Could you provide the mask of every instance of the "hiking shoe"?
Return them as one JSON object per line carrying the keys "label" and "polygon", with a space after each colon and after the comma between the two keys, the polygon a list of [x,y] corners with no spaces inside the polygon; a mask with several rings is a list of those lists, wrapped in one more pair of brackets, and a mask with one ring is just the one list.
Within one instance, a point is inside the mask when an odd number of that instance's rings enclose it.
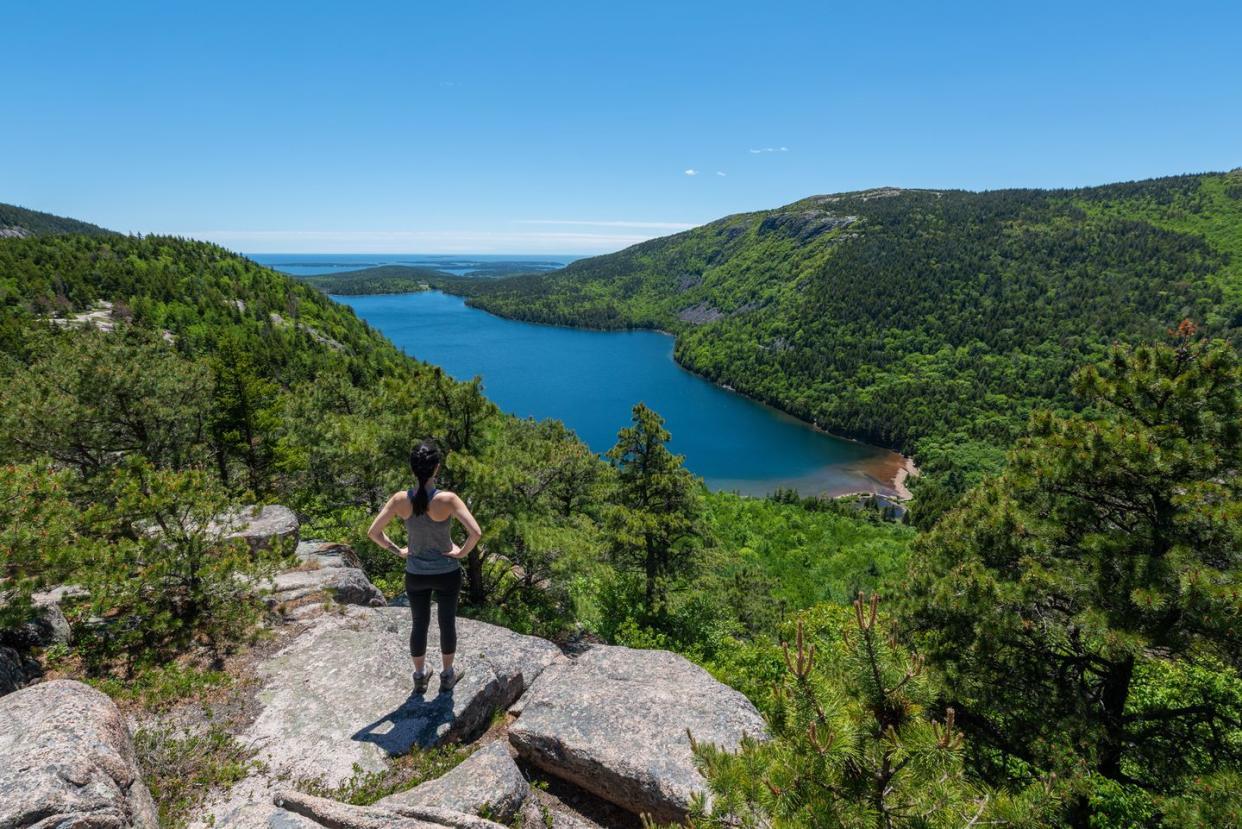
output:
{"label": "hiking shoe", "polygon": [[427,691],[429,684],[431,675],[430,671],[419,672],[415,671],[412,675],[414,686],[414,692],[421,695]]}
{"label": "hiking shoe", "polygon": [[439,691],[442,693],[450,691],[460,680],[465,675],[465,670],[454,666],[454,667],[440,673],[440,686]]}

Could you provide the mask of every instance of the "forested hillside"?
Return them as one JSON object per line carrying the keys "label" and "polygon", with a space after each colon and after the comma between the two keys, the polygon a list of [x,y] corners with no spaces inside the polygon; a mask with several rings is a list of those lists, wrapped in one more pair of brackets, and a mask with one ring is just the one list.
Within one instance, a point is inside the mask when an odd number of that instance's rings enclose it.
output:
{"label": "forested hillside", "polygon": [[90,235],[105,235],[113,232],[92,224],[47,213],[31,210],[8,204],[0,204],[0,238],[19,238],[28,236],[72,233]]}
{"label": "forested hillside", "polygon": [[1187,317],[1214,333],[1231,336],[1242,320],[1242,170],[1227,174],[1184,176],[1074,190],[1010,190],[982,192],[883,189],[810,198],[778,209],[730,216],[702,227],[573,264],[555,273],[494,282],[444,284],[486,310],[523,320],[607,328],[647,325],[677,332],[676,358],[686,367],[839,433],[918,453],[920,461],[933,471],[944,460],[969,469],[990,466],[1037,406],[1070,406],[1067,380],[1074,367],[1098,359],[1112,341],[1149,341]]}

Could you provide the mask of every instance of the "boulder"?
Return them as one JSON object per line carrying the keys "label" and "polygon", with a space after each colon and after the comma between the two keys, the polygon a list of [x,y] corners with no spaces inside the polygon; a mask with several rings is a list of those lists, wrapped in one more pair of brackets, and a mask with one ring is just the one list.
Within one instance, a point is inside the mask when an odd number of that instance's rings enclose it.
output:
{"label": "boulder", "polygon": [[47,605],[54,604],[59,605],[66,600],[73,599],[82,599],[89,598],[91,592],[86,588],[79,585],[66,584],[68,585],[59,585],[48,590],[32,594],[31,599],[35,605]]}
{"label": "boulder", "polygon": [[0,699],[0,821],[0,826],[157,829],[157,811],[139,772],[125,718],[107,696],[83,684],[67,680],[55,680],[19,690]]}
{"label": "boulder", "polygon": [[71,640],[71,627],[58,603],[41,604],[35,603],[33,618],[23,626],[23,632],[34,646],[43,647],[54,644],[68,644]]}
{"label": "boulder", "polygon": [[270,549],[281,543],[297,545],[300,524],[295,513],[287,507],[278,505],[242,507],[217,516],[209,525],[208,531],[221,534],[227,538],[238,538],[244,540],[253,551]]}
{"label": "boulder", "polygon": [[[44,647],[54,644],[68,644],[71,639],[71,628],[59,604],[66,598],[90,595],[84,588],[70,585],[63,585],[44,592],[35,593],[30,596],[31,608],[26,622],[8,630],[5,637],[10,643],[24,648]],[[11,597],[7,595],[0,595],[0,607],[5,606]]]}
{"label": "boulder", "polygon": [[32,680],[40,676],[41,672],[37,661],[26,654],[22,653],[11,647],[0,645],[0,696],[10,694],[25,686]]}
{"label": "boulder", "polygon": [[530,794],[530,786],[512,758],[505,742],[493,742],[477,751],[459,765],[439,778],[424,783],[412,789],[383,798],[374,804],[379,807],[398,809],[408,807],[436,807],[476,815],[486,812],[487,818],[508,824],[519,811]]}
{"label": "boulder", "polygon": [[679,822],[685,818],[693,795],[707,788],[695,765],[687,731],[697,740],[736,750],[744,735],[761,738],[767,735],[763,719],[744,696],[713,679],[705,670],[670,652],[597,645],[575,658],[558,661],[543,671],[521,701],[521,714],[509,728],[509,738],[522,757],[535,765],[633,813],[646,813],[658,821]]}
{"label": "boulder", "polygon": [[382,608],[387,602],[381,591],[372,584],[362,570],[356,568],[338,567],[329,567],[320,569],[287,571],[277,574],[271,582],[272,593],[266,599],[273,606],[314,596],[329,596],[338,603]]}
{"label": "boulder", "polygon": [[338,567],[362,569],[361,560],[351,546],[341,543],[316,540],[300,541],[296,546],[295,554],[304,567],[308,569]]}
{"label": "boulder", "polygon": [[[278,788],[298,780],[314,780],[329,788],[341,785],[357,772],[382,772],[390,756],[406,753],[413,747],[473,739],[487,729],[495,711],[506,709],[548,665],[562,658],[558,648],[547,641],[469,619],[458,619],[458,658],[467,671],[451,692],[439,693],[438,675],[424,695],[413,694],[408,644],[411,622],[408,609],[344,606],[339,613],[319,615],[278,652],[258,666],[257,717],[238,739],[254,749],[264,769],[207,805],[203,826],[209,814],[217,828],[263,826],[273,819],[272,799]],[[428,666],[435,671],[440,668],[438,631],[433,616],[429,637]]]}

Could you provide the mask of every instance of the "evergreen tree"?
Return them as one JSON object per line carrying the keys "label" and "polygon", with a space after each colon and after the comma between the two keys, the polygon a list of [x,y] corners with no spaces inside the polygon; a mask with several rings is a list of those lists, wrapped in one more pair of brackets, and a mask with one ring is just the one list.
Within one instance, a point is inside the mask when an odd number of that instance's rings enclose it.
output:
{"label": "evergreen tree", "polygon": [[255,365],[254,352],[232,338],[224,342],[219,351],[211,360],[213,380],[212,433],[214,437],[218,472],[226,486],[230,481],[230,460],[240,460],[245,471],[248,488],[257,495],[268,493],[275,446],[275,431],[279,422],[276,407],[277,386],[263,375]]}
{"label": "evergreen tree", "polygon": [[1007,471],[976,489],[919,544],[911,566],[908,617],[921,650],[946,674],[948,696],[962,724],[982,748],[980,766],[997,779],[1043,769],[1078,776],[1085,781],[1072,820],[1084,826],[1091,818],[1091,778],[1155,794],[1174,791],[1196,776],[1235,768],[1242,759],[1242,606],[1239,596],[1242,577],[1242,421],[1239,417],[1241,376],[1234,352],[1224,343],[1195,340],[1193,327],[1184,323],[1172,344],[1114,350],[1109,363],[1079,372],[1074,387],[1090,408],[1080,416],[1038,415],[1028,436],[1011,454]]}
{"label": "evergreen tree", "polygon": [[111,471],[106,490],[82,518],[97,535],[83,544],[77,576],[89,590],[92,621],[77,626],[86,656],[98,670],[119,656],[130,670],[147,660],[164,660],[198,642],[218,652],[228,649],[259,617],[258,584],[288,550],[251,551],[243,541],[227,536],[235,527],[222,517],[229,504],[227,495],[209,473],[153,469],[143,458],[133,457]]}
{"label": "evergreen tree", "polygon": [[617,443],[606,455],[618,471],[617,494],[606,523],[614,560],[622,567],[639,570],[643,575],[645,609],[650,615],[660,610],[670,579],[691,573],[695,562],[695,544],[702,532],[699,488],[695,479],[683,466],[683,457],[670,452],[666,445],[670,437],[659,414],[640,402],[632,410],[633,426],[620,429]]}
{"label": "evergreen tree", "polygon": [[33,352],[30,364],[13,362],[0,383],[0,455],[19,460],[45,455],[90,477],[106,470],[130,454],[140,454],[156,465],[175,468],[192,462],[201,454],[204,437],[203,399],[207,396],[210,381],[202,366],[181,357],[164,342],[146,332],[124,326],[109,334],[92,329],[54,333],[39,331],[29,338],[28,346]]}
{"label": "evergreen tree", "polygon": [[46,460],[26,464],[16,464],[0,467],[0,642],[5,638],[5,632],[27,622],[31,614],[30,596],[32,592],[52,586],[73,570],[77,562],[73,552],[78,540],[74,518],[75,510],[66,494],[74,476],[67,470],[57,470]]}
{"label": "evergreen tree", "polygon": [[775,689],[769,720],[771,740],[745,739],[736,754],[690,740],[714,798],[710,808],[703,798],[693,807],[690,825],[696,829],[816,829],[827,827],[882,829],[980,826],[1041,826],[1053,800],[1051,786],[1039,784],[1014,797],[971,782],[964,768],[963,737],[950,708],[938,722],[926,714],[935,693],[920,660],[898,644],[878,610],[879,596],[866,600],[860,593],[847,622],[843,608],[825,607],[796,621],[795,643],[783,645],[785,670]]}

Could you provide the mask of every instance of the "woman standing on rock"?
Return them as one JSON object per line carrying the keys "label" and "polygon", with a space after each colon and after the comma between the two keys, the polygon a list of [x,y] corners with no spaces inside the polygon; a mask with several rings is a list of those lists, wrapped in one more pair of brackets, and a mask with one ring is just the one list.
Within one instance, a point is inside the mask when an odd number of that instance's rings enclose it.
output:
{"label": "woman standing on rock", "polygon": [[[409,645],[414,667],[413,679],[416,693],[425,693],[431,678],[425,664],[432,592],[436,599],[443,669],[440,675],[440,692],[451,690],[465,672],[460,668],[454,668],[456,645],[456,613],[463,572],[458,560],[465,558],[476,545],[481,535],[479,526],[465,503],[454,493],[435,489],[434,483],[443,456],[431,441],[424,441],[410,453],[409,463],[418,481],[418,486],[392,495],[371,526],[367,534],[375,543],[405,559],[405,586],[413,619]],[[398,547],[383,531],[394,517],[400,517],[406,525],[407,547]],[[465,543],[459,547],[451,540],[450,527],[453,517],[468,531]]]}

